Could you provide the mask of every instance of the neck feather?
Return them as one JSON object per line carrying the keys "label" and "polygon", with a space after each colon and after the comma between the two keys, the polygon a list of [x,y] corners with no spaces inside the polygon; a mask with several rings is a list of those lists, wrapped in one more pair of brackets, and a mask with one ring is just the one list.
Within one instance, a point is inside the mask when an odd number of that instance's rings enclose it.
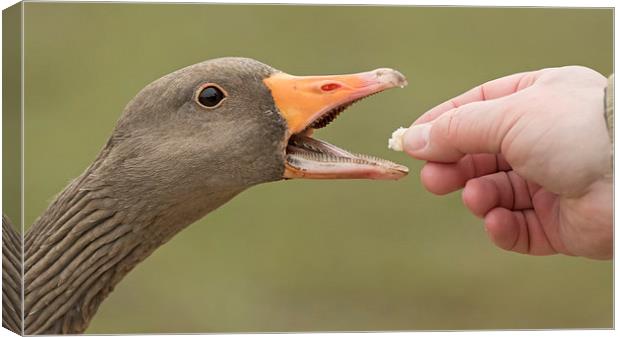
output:
{"label": "neck feather", "polygon": [[22,334],[22,277],[21,279],[22,271],[22,238],[12,225],[7,217],[3,215],[2,218],[2,304],[3,308],[2,313],[2,326],[12,331],[17,334]]}
{"label": "neck feather", "polygon": [[232,198],[238,191],[185,196],[173,203],[146,197],[135,196],[127,198],[132,189],[120,185],[130,185],[116,175],[112,180],[107,177],[113,170],[100,169],[108,152],[105,148],[98,158],[84,173],[65,188],[42,216],[34,223],[25,236],[24,297],[25,334],[38,334],[80,333],[84,331],[103,300],[132,268],[185,227]]}

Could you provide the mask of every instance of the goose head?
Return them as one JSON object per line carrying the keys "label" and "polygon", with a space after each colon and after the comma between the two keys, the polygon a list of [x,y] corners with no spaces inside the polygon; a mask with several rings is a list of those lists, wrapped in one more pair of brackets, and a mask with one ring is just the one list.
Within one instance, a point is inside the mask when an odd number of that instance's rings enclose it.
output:
{"label": "goose head", "polygon": [[127,193],[149,196],[157,192],[178,200],[181,194],[193,198],[214,191],[233,194],[256,184],[278,180],[302,178],[311,179],[399,179],[408,173],[406,167],[379,158],[353,153],[312,137],[313,130],[326,126],[341,112],[354,102],[387,89],[407,85],[404,76],[395,70],[384,68],[356,74],[321,76],[292,76],[249,58],[219,58],[192,65],[169,74],[146,86],[127,105],[108,143],[110,150],[103,167],[108,173],[103,175],[124,180],[110,185],[123,185]]}

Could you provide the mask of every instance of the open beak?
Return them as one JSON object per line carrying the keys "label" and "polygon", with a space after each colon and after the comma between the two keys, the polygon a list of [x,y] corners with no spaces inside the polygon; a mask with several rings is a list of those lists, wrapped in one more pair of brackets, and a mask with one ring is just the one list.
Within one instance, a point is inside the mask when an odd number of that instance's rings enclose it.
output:
{"label": "open beak", "polygon": [[407,83],[405,77],[394,69],[382,68],[367,72],[345,75],[313,76],[294,76],[283,73],[276,73],[263,81],[270,90],[279,112],[286,121],[288,130],[287,137],[285,178],[330,179],[399,179],[408,173],[407,167],[382,159],[366,155],[349,152],[326,142],[311,137],[314,130],[326,126],[351,104],[373,94],[395,87],[404,87]]}

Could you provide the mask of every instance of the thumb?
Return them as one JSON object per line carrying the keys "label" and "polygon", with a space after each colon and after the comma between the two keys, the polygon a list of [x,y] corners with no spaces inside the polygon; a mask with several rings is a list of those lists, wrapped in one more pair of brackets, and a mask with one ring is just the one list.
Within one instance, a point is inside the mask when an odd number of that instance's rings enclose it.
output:
{"label": "thumb", "polygon": [[403,149],[411,156],[423,160],[439,162],[455,162],[466,154],[483,153],[500,153],[503,139],[518,119],[518,115],[509,113],[510,109],[510,97],[504,97],[499,99],[473,102],[450,110],[431,122],[413,125],[404,133]]}

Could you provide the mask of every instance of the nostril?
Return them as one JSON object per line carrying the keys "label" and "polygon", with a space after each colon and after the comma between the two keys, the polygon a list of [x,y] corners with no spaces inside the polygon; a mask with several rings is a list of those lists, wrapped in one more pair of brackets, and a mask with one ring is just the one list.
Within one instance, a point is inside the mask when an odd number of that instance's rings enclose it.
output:
{"label": "nostril", "polygon": [[328,83],[321,86],[321,90],[326,91],[332,91],[341,87],[341,85],[337,83]]}

